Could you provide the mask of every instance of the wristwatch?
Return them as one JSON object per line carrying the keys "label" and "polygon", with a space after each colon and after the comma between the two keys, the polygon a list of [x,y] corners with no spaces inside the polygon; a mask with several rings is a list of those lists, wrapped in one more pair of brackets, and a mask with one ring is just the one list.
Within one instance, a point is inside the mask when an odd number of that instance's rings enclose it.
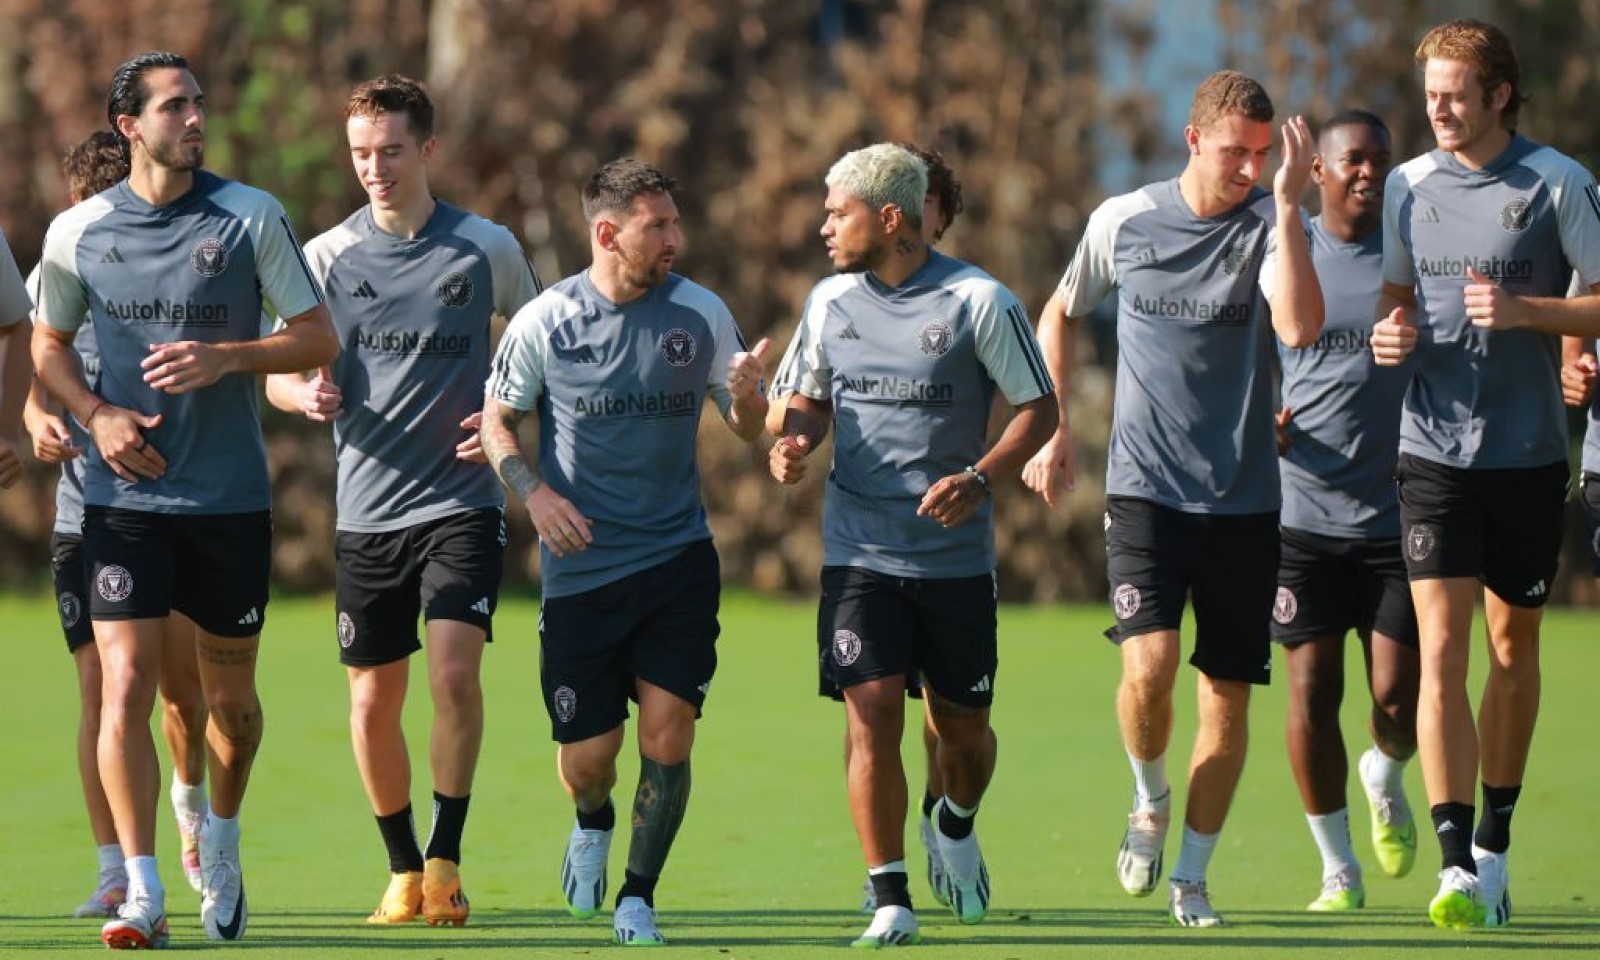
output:
{"label": "wristwatch", "polygon": [[987,494],[991,493],[989,480],[985,472],[974,465],[969,465],[964,469],[963,474],[974,477],[978,482],[983,492]]}

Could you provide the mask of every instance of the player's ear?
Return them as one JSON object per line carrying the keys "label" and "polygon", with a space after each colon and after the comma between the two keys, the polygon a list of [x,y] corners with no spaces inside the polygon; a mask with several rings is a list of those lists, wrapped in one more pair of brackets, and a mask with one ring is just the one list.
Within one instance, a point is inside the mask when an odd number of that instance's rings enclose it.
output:
{"label": "player's ear", "polygon": [[437,144],[437,137],[430,136],[419,145],[419,149],[422,161],[426,163],[430,160]]}
{"label": "player's ear", "polygon": [[905,221],[904,212],[898,204],[890,203],[880,208],[879,217],[884,229],[885,234],[893,234]]}
{"label": "player's ear", "polygon": [[1198,128],[1192,125],[1187,125],[1184,131],[1184,139],[1188,148],[1188,152],[1193,156],[1198,156],[1199,152],[1198,141],[1199,143],[1200,132]]}
{"label": "player's ear", "polygon": [[1313,156],[1311,170],[1313,182],[1320,186],[1324,184],[1325,180],[1324,157],[1320,152]]}
{"label": "player's ear", "polygon": [[617,225],[603,216],[595,220],[592,227],[594,237],[600,248],[614,251],[616,243]]}

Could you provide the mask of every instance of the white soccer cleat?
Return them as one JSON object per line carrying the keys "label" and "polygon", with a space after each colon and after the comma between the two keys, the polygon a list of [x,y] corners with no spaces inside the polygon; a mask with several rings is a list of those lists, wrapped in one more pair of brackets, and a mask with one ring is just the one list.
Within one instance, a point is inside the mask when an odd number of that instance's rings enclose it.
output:
{"label": "white soccer cleat", "polygon": [[201,825],[205,818],[205,811],[187,813],[174,809],[180,843],[181,861],[185,877],[191,889],[198,893],[203,892],[203,876],[199,849]]}
{"label": "white soccer cleat", "polygon": [[875,949],[920,943],[920,935],[916,918],[911,909],[902,906],[890,905],[875,910],[873,919],[866,930],[850,944],[856,948]]}
{"label": "white soccer cleat", "polygon": [[120,868],[102,871],[99,875],[97,885],[90,897],[74,910],[74,918],[113,918],[117,916],[118,907],[126,901],[128,879],[125,870]]}
{"label": "white soccer cleat", "polygon": [[565,901],[570,914],[579,919],[589,919],[598,914],[602,908],[607,886],[607,866],[613,830],[585,830],[575,825],[570,835],[561,870],[561,882]]}
{"label": "white soccer cleat", "polygon": [[1223,919],[1212,906],[1205,882],[1186,883],[1173,880],[1170,885],[1170,915],[1174,923],[1182,927],[1201,928],[1219,927],[1224,925]]}
{"label": "white soccer cleat", "polygon": [[113,950],[140,949],[158,949],[164,947],[168,940],[168,924],[162,905],[143,897],[125,902],[118,908],[116,917],[102,927],[101,938],[106,947]]}
{"label": "white soccer cleat", "polygon": [[1479,884],[1481,900],[1485,909],[1484,927],[1503,927],[1509,923],[1512,913],[1509,886],[1508,853],[1491,853],[1475,844],[1470,848],[1475,862]]}
{"label": "white soccer cleat", "polygon": [[1117,866],[1119,879],[1124,890],[1132,896],[1141,897],[1150,895],[1156,888],[1162,875],[1164,846],[1170,822],[1170,810],[1136,811],[1128,815],[1128,825],[1118,853]]}
{"label": "white soccer cleat", "polygon": [[234,941],[243,938],[248,922],[248,910],[237,838],[230,842],[223,842],[209,834],[210,818],[202,831],[200,849],[203,880],[201,919],[206,936],[213,940]]}
{"label": "white soccer cleat", "polygon": [[1429,916],[1434,925],[1442,928],[1467,929],[1484,926],[1485,920],[1485,910],[1479,878],[1460,867],[1452,866],[1440,872],[1439,877],[1441,884],[1438,892],[1430,903]]}
{"label": "white soccer cleat", "polygon": [[667,942],[656,926],[655,911],[641,897],[625,897],[617,905],[614,916],[614,932],[616,943],[626,947],[664,946]]}
{"label": "white soccer cleat", "polygon": [[919,835],[927,854],[927,877],[929,885],[937,902],[945,906],[950,906],[950,895],[948,889],[948,875],[940,849],[936,832],[931,817],[922,817],[919,826]]}
{"label": "white soccer cleat", "polygon": [[[987,914],[991,891],[990,881],[975,831],[963,840],[953,840],[935,828],[934,832],[945,872],[946,880],[945,887],[952,912],[961,924],[975,924],[981,922]],[[934,818],[938,817],[945,801],[941,800],[934,813]]]}

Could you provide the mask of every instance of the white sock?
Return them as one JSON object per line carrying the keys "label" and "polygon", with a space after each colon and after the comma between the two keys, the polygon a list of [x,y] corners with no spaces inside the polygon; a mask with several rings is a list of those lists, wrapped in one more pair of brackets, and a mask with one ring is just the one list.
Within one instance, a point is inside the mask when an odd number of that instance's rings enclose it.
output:
{"label": "white sock", "polygon": [[1364,784],[1370,792],[1394,796],[1402,793],[1404,773],[1407,761],[1393,759],[1374,744],[1363,757],[1363,762],[1359,764],[1359,771]]}
{"label": "white sock", "polygon": [[190,785],[184,782],[175,769],[169,794],[175,814],[179,817],[197,817],[202,818],[207,814],[208,806],[203,784]]}
{"label": "white sock", "polygon": [[125,860],[119,843],[112,843],[97,846],[98,871],[102,875],[114,873],[119,874],[125,873]]}
{"label": "white sock", "polygon": [[978,808],[977,804],[971,808],[966,808],[958,804],[947,796],[941,799],[944,805],[952,814],[961,819],[971,819],[976,815]]}
{"label": "white sock", "polygon": [[240,830],[238,817],[225,818],[213,813],[208,814],[203,826],[205,842],[226,846],[231,845],[237,847],[239,840]]}
{"label": "white sock", "polygon": [[1352,872],[1359,876],[1360,868],[1353,851],[1347,808],[1342,808],[1337,811],[1323,815],[1306,814],[1306,819],[1323,861],[1323,879],[1345,871]]}
{"label": "white sock", "polygon": [[1220,833],[1201,834],[1185,824],[1180,853],[1176,866],[1171,871],[1171,879],[1173,883],[1196,884],[1205,882],[1209,862],[1216,846]]}
{"label": "white sock", "polygon": [[1135,780],[1135,794],[1136,812],[1155,812],[1167,809],[1170,804],[1170,789],[1165,770],[1165,753],[1151,760],[1140,760],[1129,750],[1128,756]]}
{"label": "white sock", "polygon": [[868,872],[869,876],[874,876],[891,873],[901,873],[903,874],[908,872],[905,861],[901,859],[873,867],[869,867]]}
{"label": "white sock", "polygon": [[155,856],[136,856],[125,859],[125,867],[128,877],[127,895],[129,900],[145,899],[164,907],[164,891],[157,868]]}

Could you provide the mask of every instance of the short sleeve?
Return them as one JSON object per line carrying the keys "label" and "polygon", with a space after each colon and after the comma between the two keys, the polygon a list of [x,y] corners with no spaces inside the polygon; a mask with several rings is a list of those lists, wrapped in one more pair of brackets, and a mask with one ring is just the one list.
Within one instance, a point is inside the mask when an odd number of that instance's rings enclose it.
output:
{"label": "short sleeve", "polygon": [[543,389],[546,360],[549,344],[541,307],[541,298],[535,298],[513,316],[495,354],[485,393],[497,402],[522,411],[532,411]]}

